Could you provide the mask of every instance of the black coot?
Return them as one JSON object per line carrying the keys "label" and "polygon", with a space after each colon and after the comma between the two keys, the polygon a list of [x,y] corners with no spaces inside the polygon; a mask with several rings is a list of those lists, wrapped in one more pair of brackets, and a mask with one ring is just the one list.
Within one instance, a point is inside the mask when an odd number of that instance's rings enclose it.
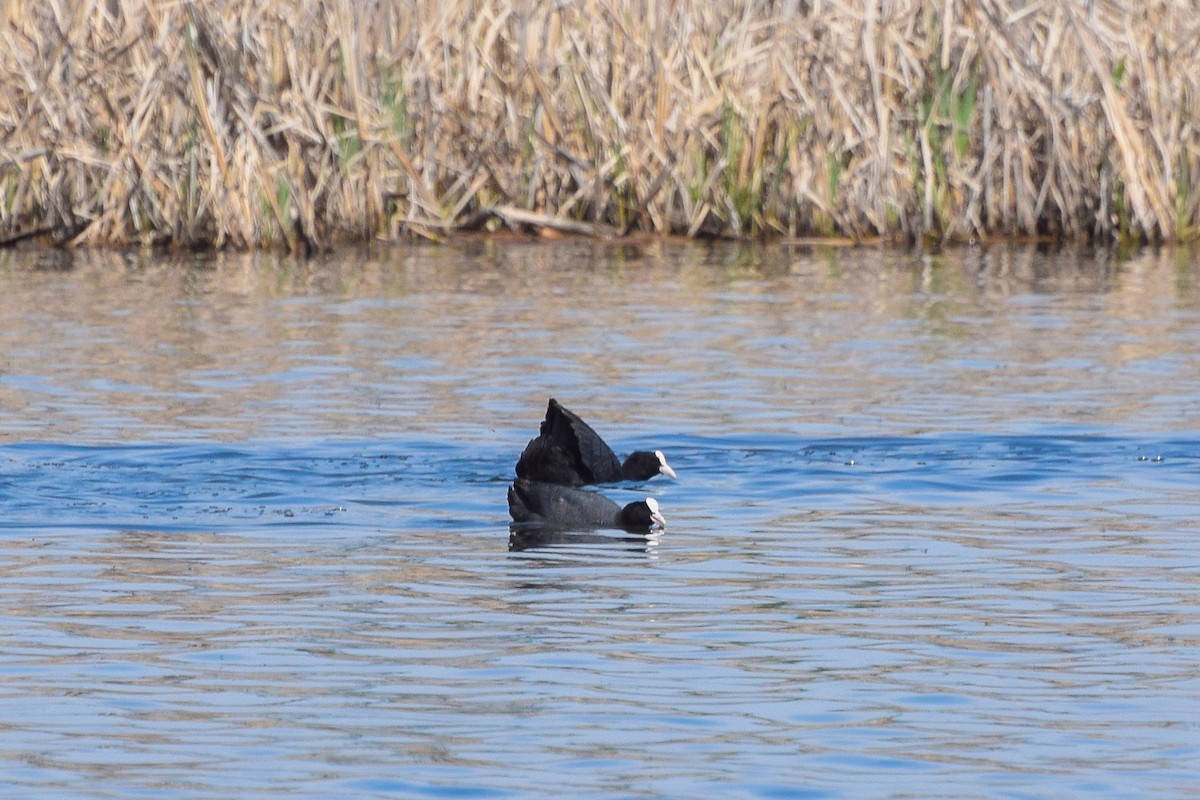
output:
{"label": "black coot", "polygon": [[655,498],[647,498],[622,507],[600,494],[564,486],[517,478],[508,490],[509,511],[514,523],[560,529],[620,528],[632,532],[645,533],[655,528],[664,528],[666,524]]}
{"label": "black coot", "polygon": [[638,451],[631,453],[623,463],[597,433],[582,419],[551,398],[538,436],[529,442],[516,465],[516,476],[543,482],[572,486],[616,482],[624,480],[643,481],[660,474],[675,478],[676,474],[661,451]]}

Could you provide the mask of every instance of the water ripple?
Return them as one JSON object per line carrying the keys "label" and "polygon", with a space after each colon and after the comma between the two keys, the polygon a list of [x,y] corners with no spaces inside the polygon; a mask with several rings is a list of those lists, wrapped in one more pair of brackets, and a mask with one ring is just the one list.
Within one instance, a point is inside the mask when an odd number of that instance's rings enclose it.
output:
{"label": "water ripple", "polygon": [[[782,247],[768,264],[758,250],[696,245],[639,258],[593,246],[514,243],[278,266],[223,257],[204,265],[108,263],[40,272],[0,270],[0,402],[0,784],[15,797],[903,797],[1190,796],[1200,790],[1200,572],[1200,436],[1196,435],[1198,284],[1171,256],[1145,256],[1067,292],[1024,256],[979,248],[954,256],[827,254]],[[670,523],[653,541],[611,532],[510,539],[504,489],[551,392],[572,400],[623,453],[647,444],[666,450],[681,479],[604,488],[619,501],[654,494]]]}

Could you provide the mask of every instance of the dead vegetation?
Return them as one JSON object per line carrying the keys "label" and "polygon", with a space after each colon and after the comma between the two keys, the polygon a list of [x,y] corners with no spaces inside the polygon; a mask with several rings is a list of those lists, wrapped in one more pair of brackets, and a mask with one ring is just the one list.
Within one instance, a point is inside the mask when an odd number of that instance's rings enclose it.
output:
{"label": "dead vegetation", "polygon": [[182,246],[319,248],[338,240],[446,233],[501,226],[603,235],[643,232],[697,236],[831,236],[938,241],[994,236],[1157,241],[1192,237],[1200,224],[1200,18],[1190,0],[882,0],[369,0],[166,2],[139,0],[53,0],[0,5],[0,244],[38,235],[66,245],[152,243]]}

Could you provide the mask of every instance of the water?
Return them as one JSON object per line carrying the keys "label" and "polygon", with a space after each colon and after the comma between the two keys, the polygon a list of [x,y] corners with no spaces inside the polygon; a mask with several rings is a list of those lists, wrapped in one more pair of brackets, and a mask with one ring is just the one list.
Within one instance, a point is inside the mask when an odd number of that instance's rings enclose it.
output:
{"label": "water", "polygon": [[[0,253],[0,796],[20,797],[916,797],[1183,796],[1200,791],[1200,287],[1198,262],[1186,253],[1142,253],[1122,263],[1103,255],[996,248],[938,256],[858,250],[466,241],[454,245],[388,249],[302,263],[261,256],[161,259],[112,254]],[[681,479],[605,490],[622,502],[649,492],[661,500],[670,528],[654,542],[611,533],[510,543],[504,497],[508,475],[553,394],[582,414],[622,453],[641,446],[664,448]]]}

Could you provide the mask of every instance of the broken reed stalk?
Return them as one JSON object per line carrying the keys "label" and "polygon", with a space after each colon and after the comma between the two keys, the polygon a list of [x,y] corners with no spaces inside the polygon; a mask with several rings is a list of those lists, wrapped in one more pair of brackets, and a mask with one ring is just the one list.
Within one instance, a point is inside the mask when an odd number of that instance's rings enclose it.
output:
{"label": "broken reed stalk", "polygon": [[915,240],[1024,235],[1101,240],[1172,240],[1194,236],[1200,225],[1200,25],[1189,0],[890,0],[573,0],[369,0],[162,2],[143,0],[0,4],[0,244],[50,231],[59,243],[314,248],[342,239],[442,235],[456,230],[501,226],[601,235],[643,232],[697,236],[816,235]]}

